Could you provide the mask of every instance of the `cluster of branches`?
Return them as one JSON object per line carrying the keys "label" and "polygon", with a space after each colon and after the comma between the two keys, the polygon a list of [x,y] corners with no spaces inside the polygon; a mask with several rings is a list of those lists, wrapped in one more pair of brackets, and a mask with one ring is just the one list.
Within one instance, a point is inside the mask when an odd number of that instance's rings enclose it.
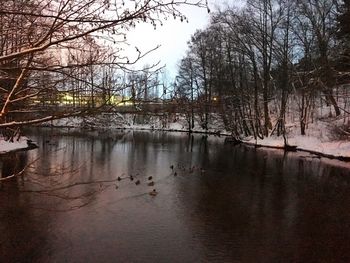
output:
{"label": "cluster of branches", "polygon": [[[105,101],[99,105],[107,104],[112,94],[124,89],[126,85],[119,85],[117,80],[124,77],[126,73],[130,75],[135,73],[129,68],[149,52],[141,53],[138,48],[133,47],[134,52],[130,55],[127,39],[127,32],[135,28],[138,23],[149,23],[156,27],[162,25],[162,21],[171,18],[187,21],[187,18],[177,9],[182,5],[193,5],[206,8],[207,2],[187,0],[80,0],[3,0],[0,7],[0,129],[15,128],[20,126],[33,124],[65,117],[88,114],[95,110],[91,105],[95,105],[94,100],[97,96]],[[78,110],[57,109],[47,110],[46,115],[37,115],[30,111],[33,102],[44,102],[48,105],[61,91],[68,91],[74,94],[73,102],[78,103],[81,96],[90,97],[89,102]]]}
{"label": "cluster of branches", "polygon": [[150,66],[145,66],[142,71],[136,72],[132,72],[125,75],[124,84],[126,88],[124,91],[124,93],[131,103],[135,104],[139,102],[145,103],[157,101],[159,98],[164,99],[166,94],[166,71],[162,68],[155,70],[150,70]]}
{"label": "cluster of branches", "polygon": [[335,0],[247,0],[244,7],[227,7],[212,14],[210,24],[206,29],[196,32],[188,43],[189,49],[187,54],[181,61],[176,82],[177,95],[189,103],[188,116],[193,119],[194,108],[201,104],[205,127],[208,123],[212,106],[217,108],[226,127],[236,136],[244,135],[262,138],[270,135],[275,132],[279,135],[285,135],[286,111],[295,105],[301,130],[301,135],[305,133],[311,110],[316,102],[330,105],[334,115],[339,116],[345,113],[343,106],[348,97],[340,99],[335,92],[342,85],[350,82],[349,34],[349,1],[344,2]]}

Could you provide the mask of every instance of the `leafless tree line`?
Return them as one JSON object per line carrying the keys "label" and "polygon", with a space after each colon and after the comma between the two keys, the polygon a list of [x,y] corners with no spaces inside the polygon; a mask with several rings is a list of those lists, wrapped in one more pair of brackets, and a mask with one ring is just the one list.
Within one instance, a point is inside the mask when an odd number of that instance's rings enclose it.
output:
{"label": "leafless tree line", "polygon": [[349,31],[348,27],[349,15],[349,1],[323,0],[295,0],[291,1],[281,0],[248,0],[243,8],[228,6],[212,13],[210,25],[205,29],[196,32],[188,43],[189,49],[187,54],[180,63],[176,84],[178,96],[189,102],[196,102],[188,110],[189,120],[193,119],[193,107],[198,107],[198,101],[202,101],[203,127],[207,126],[211,111],[210,107],[218,107],[222,119],[227,129],[237,136],[245,135],[263,138],[272,134],[285,135],[286,114],[291,111],[298,116],[301,134],[305,134],[307,124],[313,117],[313,113],[319,105],[330,105],[333,116],[349,117],[348,107],[349,98],[346,84],[350,83]]}

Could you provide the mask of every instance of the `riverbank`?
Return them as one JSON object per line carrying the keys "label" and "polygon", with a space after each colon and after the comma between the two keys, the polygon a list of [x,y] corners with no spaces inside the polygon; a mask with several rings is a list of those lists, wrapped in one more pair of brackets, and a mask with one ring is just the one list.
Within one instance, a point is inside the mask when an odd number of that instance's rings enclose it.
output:
{"label": "riverbank", "polygon": [[[305,135],[300,135],[300,127],[295,123],[287,125],[287,142],[293,150],[308,152],[323,157],[345,161],[350,161],[350,141],[343,139],[339,139],[334,133],[333,127],[330,127],[327,121],[319,121],[308,124],[308,128]],[[151,117],[142,123],[135,124],[135,119],[130,116],[114,115],[116,116],[106,115],[97,121],[97,118],[84,118],[86,119],[73,118],[47,123],[48,126],[61,127],[79,127],[95,129],[101,129],[101,127],[108,129],[152,130],[182,132],[188,132],[188,123],[184,117],[179,115],[170,120],[165,121],[158,117]],[[199,120],[195,120],[194,126],[191,132],[211,135],[230,136],[230,132],[225,130],[223,124],[219,120],[219,116],[212,116],[212,120],[207,130],[203,129],[200,124]],[[253,137],[241,138],[242,143],[258,147],[264,147],[280,149],[285,149],[284,140],[282,136],[270,136],[270,137],[255,140]]]}
{"label": "riverbank", "polygon": [[[58,120],[43,124],[43,126],[49,127],[68,128],[77,128],[93,130],[95,129],[102,130],[118,129],[129,130],[149,130],[178,132],[188,132],[188,124],[185,118],[177,116],[170,121],[164,121],[159,117],[150,117],[146,120],[137,121],[131,116],[123,116],[118,114],[112,115],[107,114],[96,118],[92,117],[80,118],[76,117]],[[293,150],[306,152],[314,154],[318,156],[350,162],[350,142],[344,139],[340,140],[335,138],[326,122],[319,121],[316,123],[310,124],[304,136],[299,135],[299,129],[297,125],[292,125],[288,126],[287,141]],[[264,147],[280,149],[285,149],[284,139],[281,137],[271,136],[266,138],[257,140],[252,137],[242,138],[241,142],[247,145],[258,147]],[[198,120],[195,121],[195,124],[191,132],[210,135],[227,136],[232,134],[224,129],[223,124],[216,118],[212,118],[213,120],[206,131],[202,128]],[[22,137],[20,141],[12,143],[3,141],[0,137],[0,154],[16,150],[28,148],[27,138]]]}
{"label": "riverbank", "polygon": [[[350,162],[350,143],[349,139],[336,133],[335,128],[326,121],[319,120],[309,124],[305,135],[300,135],[300,127],[295,123],[287,125],[287,132],[286,137],[288,145],[295,147],[295,150],[300,151],[307,152],[318,156]],[[243,141],[247,143],[265,147],[284,148],[284,140],[282,136],[279,137],[275,136],[271,136],[260,140],[261,139],[255,140],[252,138],[245,138]]]}
{"label": "riverbank", "polygon": [[10,152],[18,151],[21,150],[25,150],[35,148],[36,145],[29,140],[28,139],[27,137],[23,136],[22,136],[17,140],[12,141],[14,142],[7,141],[2,137],[0,137],[0,155],[9,153]]}
{"label": "riverbank", "polygon": [[[288,139],[288,145],[294,148],[292,150],[306,152],[317,155],[317,156],[349,162],[350,160],[350,142],[342,140],[328,141],[323,141],[319,137],[307,136],[308,135],[303,136],[299,135],[300,136],[290,137]],[[254,140],[256,139],[249,138],[242,140],[242,144],[243,143],[257,147],[264,147],[280,149],[284,150],[285,147],[283,138],[277,137],[267,137],[269,138]]]}

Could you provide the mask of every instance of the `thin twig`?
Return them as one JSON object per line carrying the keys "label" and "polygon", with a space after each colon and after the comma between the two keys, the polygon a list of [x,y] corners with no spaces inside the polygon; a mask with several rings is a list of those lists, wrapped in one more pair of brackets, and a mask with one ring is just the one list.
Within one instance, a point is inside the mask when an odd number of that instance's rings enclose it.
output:
{"label": "thin twig", "polygon": [[28,167],[37,161],[40,157],[37,158],[33,161],[26,165],[25,166],[21,171],[13,174],[9,176],[2,178],[0,178],[0,182],[10,180],[12,178],[22,175]]}

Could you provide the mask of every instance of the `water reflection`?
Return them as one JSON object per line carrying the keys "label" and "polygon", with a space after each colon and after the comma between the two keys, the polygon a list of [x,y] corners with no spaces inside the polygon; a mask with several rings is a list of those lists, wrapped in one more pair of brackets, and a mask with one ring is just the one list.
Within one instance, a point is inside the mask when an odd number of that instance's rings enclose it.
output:
{"label": "water reflection", "polygon": [[[59,129],[35,131],[32,135],[41,148],[27,153],[27,162],[39,159],[27,172],[25,181],[14,180],[15,189],[2,188],[0,195],[1,262],[42,262],[117,262],[172,262],[346,262],[350,260],[349,224],[350,216],[349,167],[336,167],[320,159],[300,153],[284,154],[278,151],[224,145],[221,139],[196,135],[156,132],[116,132],[109,134],[90,133],[87,137],[75,132],[74,137],[63,134]],[[82,182],[116,179],[119,175],[126,179],[110,184],[86,184],[53,192],[29,193],[24,191],[45,187],[52,188]],[[154,198],[148,194],[154,187],[160,193]],[[155,184],[152,188],[146,184],[150,175]],[[67,198],[81,196],[87,193],[97,193],[78,199]],[[140,181],[139,185],[129,179],[131,175]],[[82,204],[87,204],[78,209],[70,209]]]}
{"label": "water reflection", "polygon": [[3,178],[11,176],[18,173],[23,170],[26,164],[27,160],[27,154],[22,152],[17,152],[19,153],[8,153],[10,154],[0,156],[0,178]]}

